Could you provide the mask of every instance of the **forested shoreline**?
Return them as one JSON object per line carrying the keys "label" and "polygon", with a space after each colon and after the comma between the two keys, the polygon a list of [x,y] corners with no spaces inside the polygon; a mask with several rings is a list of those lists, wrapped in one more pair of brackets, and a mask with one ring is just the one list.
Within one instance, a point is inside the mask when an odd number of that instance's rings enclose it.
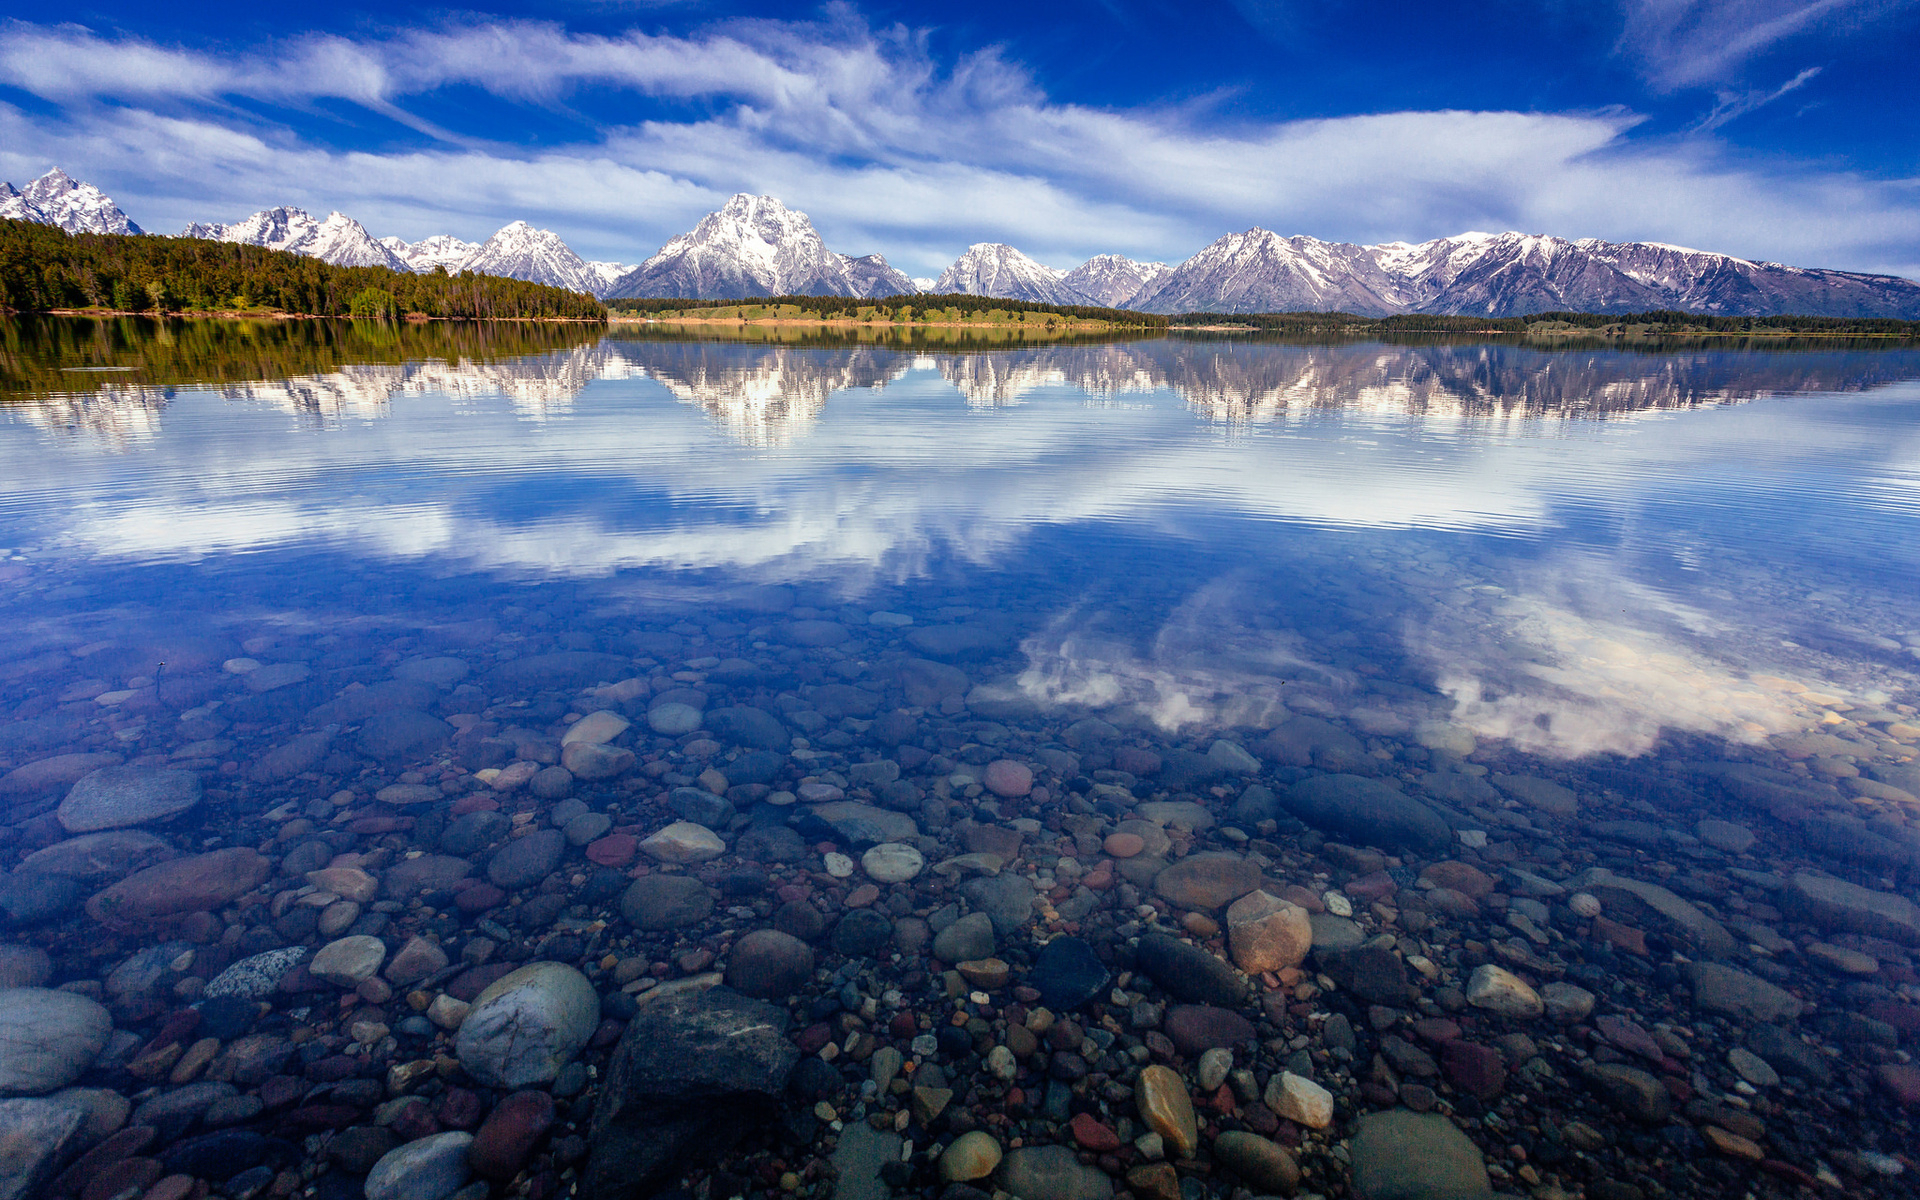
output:
{"label": "forested shoreline", "polygon": [[277,314],[291,316],[399,319],[544,320],[605,320],[606,308],[590,295],[498,276],[400,273],[384,267],[342,267],[290,252],[210,240],[142,235],[70,234],[56,227],[15,220],[0,220],[0,311],[39,312],[90,309],[125,312]]}

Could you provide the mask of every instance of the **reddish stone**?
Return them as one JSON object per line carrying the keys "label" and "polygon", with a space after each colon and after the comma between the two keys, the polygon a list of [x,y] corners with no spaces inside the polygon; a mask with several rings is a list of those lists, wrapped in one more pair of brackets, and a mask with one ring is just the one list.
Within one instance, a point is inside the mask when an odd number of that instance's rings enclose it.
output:
{"label": "reddish stone", "polygon": [[617,868],[627,866],[637,855],[638,840],[633,834],[613,833],[592,842],[586,847],[585,854],[588,860],[598,865]]}
{"label": "reddish stone", "polygon": [[332,986],[312,975],[305,964],[297,964],[282,975],[277,989],[283,993],[294,994],[327,990]]}
{"label": "reddish stone", "polygon": [[1866,1008],[1866,1015],[1892,1026],[1906,1039],[1920,1034],[1920,1007],[1892,1000],[1878,1000]]}
{"label": "reddish stone", "polygon": [[802,885],[792,884],[783,884],[776,890],[776,898],[783,903],[794,903],[808,900],[812,890]]}
{"label": "reddish stone", "polygon": [[479,1128],[469,1149],[469,1161],[474,1172],[482,1178],[503,1182],[513,1179],[526,1164],[537,1144],[553,1125],[555,1110],[552,1098],[543,1091],[527,1090],[513,1093],[500,1102]]}
{"label": "reddish stone", "polygon": [[1776,1159],[1765,1159],[1760,1164],[1760,1168],[1775,1176],[1810,1190],[1816,1190],[1819,1182],[1815,1176],[1796,1166]]}
{"label": "reddish stone", "polygon": [[1145,749],[1131,746],[1120,746],[1113,752],[1114,768],[1138,776],[1149,776],[1159,772],[1163,764],[1161,756]]}
{"label": "reddish stone", "polygon": [[872,905],[879,899],[880,893],[879,888],[873,884],[866,884],[857,888],[846,897],[845,906],[850,909],[864,908]]}
{"label": "reddish stone", "polygon": [[1164,1031],[1181,1054],[1193,1059],[1208,1049],[1229,1048],[1254,1039],[1256,1032],[1252,1024],[1243,1017],[1229,1010],[1202,1005],[1176,1005],[1167,1013],[1163,1026]]}
{"label": "reddish stone", "polygon": [[1458,1039],[1463,1036],[1463,1030],[1457,1022],[1447,1018],[1422,1018],[1412,1023],[1413,1032],[1423,1040],[1433,1044],[1440,1044]]}
{"label": "reddish stone", "polygon": [[196,1182],[191,1176],[177,1174],[164,1177],[147,1190],[141,1200],[188,1200],[196,1194]]}
{"label": "reddish stone", "polygon": [[423,1099],[415,1098],[404,1105],[395,1112],[390,1128],[405,1141],[413,1141],[443,1132],[443,1128],[432,1114],[429,1104]]}
{"label": "reddish stone", "polygon": [[1325,904],[1319,895],[1300,885],[1290,884],[1280,890],[1279,897],[1305,909],[1310,913],[1325,913]]}
{"label": "reddish stone", "polygon": [[1461,1040],[1451,1040],[1441,1044],[1442,1067],[1448,1079],[1458,1088],[1482,1100],[1497,1096],[1504,1088],[1507,1075],[1506,1066],[1499,1052],[1492,1048]]}
{"label": "reddish stone", "polygon": [[198,1029],[202,1014],[196,1009],[184,1009],[171,1014],[152,1038],[136,1057],[141,1057],[175,1044],[183,1042]]}
{"label": "reddish stone", "polygon": [[1495,890],[1495,881],[1484,872],[1470,864],[1454,860],[1449,860],[1431,864],[1421,873],[1420,880],[1423,886],[1447,888],[1475,900],[1484,898]]}
{"label": "reddish stone", "polygon": [[1254,1131],[1270,1137],[1278,1130],[1280,1123],[1279,1117],[1263,1104],[1254,1104],[1247,1109],[1243,1115],[1246,1124]]}
{"label": "reddish stone", "polygon": [[1690,1084],[1686,1079],[1674,1074],[1662,1074],[1660,1080],[1674,1101],[1679,1104],[1685,1104],[1693,1098],[1693,1092]]}
{"label": "reddish stone", "polygon": [[54,1181],[53,1190],[56,1194],[70,1194],[80,1191],[98,1173],[112,1163],[138,1154],[149,1146],[157,1135],[157,1130],[149,1126],[133,1126],[119,1130],[76,1160]]}
{"label": "reddish stone", "polygon": [[1898,1103],[1905,1106],[1920,1105],[1920,1066],[1901,1063],[1885,1063],[1878,1066],[1875,1072],[1878,1083],[1887,1094]]}
{"label": "reddish stone", "polygon": [[85,910],[96,921],[122,927],[219,909],[267,880],[272,874],[272,863],[250,848],[236,847],[170,861],[139,871],[90,898]]}
{"label": "reddish stone", "polygon": [[1115,877],[1109,865],[1101,864],[1082,878],[1081,883],[1090,890],[1096,892],[1105,892],[1111,890],[1115,885]]}
{"label": "reddish stone", "polygon": [[1608,1013],[1596,1019],[1594,1025],[1606,1040],[1619,1049],[1642,1057],[1657,1063],[1664,1061],[1665,1055],[1659,1045],[1647,1031],[1630,1020]]}
{"label": "reddish stone", "polygon": [[95,1173],[80,1194],[81,1200],[110,1200],[128,1194],[140,1194],[162,1177],[165,1169],[157,1159],[135,1157],[122,1159],[107,1165]]}
{"label": "reddish stone", "polygon": [[1649,956],[1643,932],[1635,928],[1612,921],[1604,916],[1598,916],[1593,919],[1592,933],[1594,937],[1616,949],[1644,957]]}
{"label": "reddish stone", "polygon": [[489,883],[479,883],[455,893],[454,905],[461,913],[471,915],[488,911],[505,902],[507,895],[503,889]]}
{"label": "reddish stone", "polygon": [[604,1018],[588,1043],[595,1048],[606,1048],[615,1045],[619,1040],[625,1029],[625,1022],[614,1018]]}
{"label": "reddish stone", "polygon": [[889,1035],[897,1039],[910,1039],[918,1034],[918,1023],[913,1013],[904,1011],[894,1015],[889,1024]]}
{"label": "reddish stone", "polygon": [[815,1054],[833,1039],[833,1032],[830,1026],[824,1023],[819,1023],[803,1029],[794,1041],[803,1054]]}
{"label": "reddish stone", "polygon": [[1366,902],[1380,901],[1395,895],[1399,885],[1383,870],[1350,880],[1341,888],[1349,897]]}
{"label": "reddish stone", "polygon": [[312,1104],[302,1106],[291,1111],[283,1118],[287,1124],[305,1130],[342,1129],[352,1124],[361,1118],[361,1111],[351,1106],[332,1104]]}
{"label": "reddish stone", "polygon": [[1223,1084],[1205,1100],[1206,1106],[1223,1115],[1231,1116],[1235,1113],[1237,1106],[1236,1098],[1228,1085]]}
{"label": "reddish stone", "polygon": [[1069,1124],[1069,1131],[1078,1145],[1087,1150],[1098,1153],[1108,1153],[1119,1149],[1121,1142],[1116,1133],[1089,1113],[1083,1112],[1075,1116]]}
{"label": "reddish stone", "polygon": [[259,1095],[267,1110],[279,1109],[295,1102],[305,1094],[308,1084],[303,1080],[292,1076],[276,1075],[263,1081],[259,1089]]}
{"label": "reddish stone", "polygon": [[509,963],[493,963],[473,967],[461,973],[448,982],[445,990],[456,999],[471,1002],[488,986],[516,968],[517,964]]}
{"label": "reddish stone", "polygon": [[480,1096],[469,1090],[458,1087],[449,1087],[435,1106],[434,1115],[445,1126],[452,1129],[471,1129],[479,1122],[483,1106]]}
{"label": "reddish stone", "polygon": [[455,801],[451,808],[451,814],[457,816],[479,811],[498,811],[500,806],[497,800],[483,793],[471,793]]}

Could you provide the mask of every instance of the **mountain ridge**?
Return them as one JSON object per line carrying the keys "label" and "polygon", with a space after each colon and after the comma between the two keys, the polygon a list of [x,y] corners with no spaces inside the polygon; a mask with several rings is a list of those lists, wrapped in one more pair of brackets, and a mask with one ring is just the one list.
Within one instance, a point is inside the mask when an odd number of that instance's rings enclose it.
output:
{"label": "mountain ridge", "polygon": [[670,239],[659,251],[617,281],[604,293],[607,299],[643,297],[652,298],[721,299],[798,294],[868,297],[901,294],[915,290],[911,279],[876,254],[856,258],[829,250],[805,213],[790,209],[774,197],[737,193],[719,209],[703,217],[693,230]]}

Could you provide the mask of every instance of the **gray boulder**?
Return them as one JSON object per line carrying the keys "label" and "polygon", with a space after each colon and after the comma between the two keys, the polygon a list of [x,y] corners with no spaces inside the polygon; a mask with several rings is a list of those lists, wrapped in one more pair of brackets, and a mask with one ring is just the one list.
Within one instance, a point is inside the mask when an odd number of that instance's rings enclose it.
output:
{"label": "gray boulder", "polygon": [[1312,826],[1360,844],[1376,846],[1389,851],[1413,851],[1433,855],[1445,852],[1452,843],[1451,829],[1439,812],[1382,781],[1349,774],[1315,776],[1291,787],[1282,802],[1294,816]]}
{"label": "gray boulder", "polygon": [[457,1033],[456,1052],[466,1070],[487,1086],[514,1088],[550,1083],[586,1044],[600,1022],[600,1000],[590,981],[574,967],[555,962],[534,962],[520,968],[494,982],[477,996]]}
{"label": "gray boulder", "polygon": [[57,809],[56,817],[67,833],[82,834],[137,826],[165,821],[189,811],[201,803],[202,791],[198,776],[191,772],[150,767],[114,766],[98,770],[77,781]]}
{"label": "gray boulder", "polygon": [[83,1074],[104,1048],[112,1031],[112,1017],[101,1004],[71,992],[29,987],[0,990],[0,1095],[38,1095],[66,1086]]}

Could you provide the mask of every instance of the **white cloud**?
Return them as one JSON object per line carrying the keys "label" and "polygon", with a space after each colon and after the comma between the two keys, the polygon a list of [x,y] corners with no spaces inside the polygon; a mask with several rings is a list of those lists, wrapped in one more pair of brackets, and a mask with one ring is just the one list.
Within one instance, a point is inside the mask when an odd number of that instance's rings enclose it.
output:
{"label": "white cloud", "polygon": [[1619,51],[1636,62],[1650,85],[1666,91],[1738,81],[1751,60],[1791,40],[1841,31],[1854,32],[1867,23],[1912,7],[1915,0],[1624,0]]}
{"label": "white cloud", "polygon": [[[813,22],[727,22],[693,35],[578,35],[552,23],[508,22],[403,31],[383,40],[311,36],[249,54],[217,55],[60,26],[0,25],[0,72],[60,108],[55,118],[0,107],[0,171],[28,177],[55,161],[105,187],[143,224],[163,229],[289,202],[348,211],[381,234],[483,236],[513,217],[551,225],[592,257],[641,258],[736,189],[772,193],[812,215],[831,245],[855,253],[883,252],[906,269],[931,274],[971,241],[1004,240],[1061,266],[1107,250],[1177,262],[1220,234],[1254,225],[1348,240],[1422,239],[1476,227],[1676,242],[1780,262],[1899,272],[1920,271],[1920,197],[1911,181],[1887,181],[1799,163],[1738,161],[1704,131],[1677,141],[1638,136],[1633,112],[1407,112],[1259,123],[1200,108],[1097,108],[1052,100],[1020,65],[989,49],[942,62],[916,30],[873,28],[844,8]],[[508,143],[442,136],[408,107],[456,84],[573,117],[622,95],[671,101],[665,110],[530,153]],[[319,104],[352,104],[427,134],[429,143],[391,150],[342,147],[298,131]],[[1687,46],[1699,12],[1646,5],[1633,45],[1656,48],[1700,79],[1707,66]]]}

